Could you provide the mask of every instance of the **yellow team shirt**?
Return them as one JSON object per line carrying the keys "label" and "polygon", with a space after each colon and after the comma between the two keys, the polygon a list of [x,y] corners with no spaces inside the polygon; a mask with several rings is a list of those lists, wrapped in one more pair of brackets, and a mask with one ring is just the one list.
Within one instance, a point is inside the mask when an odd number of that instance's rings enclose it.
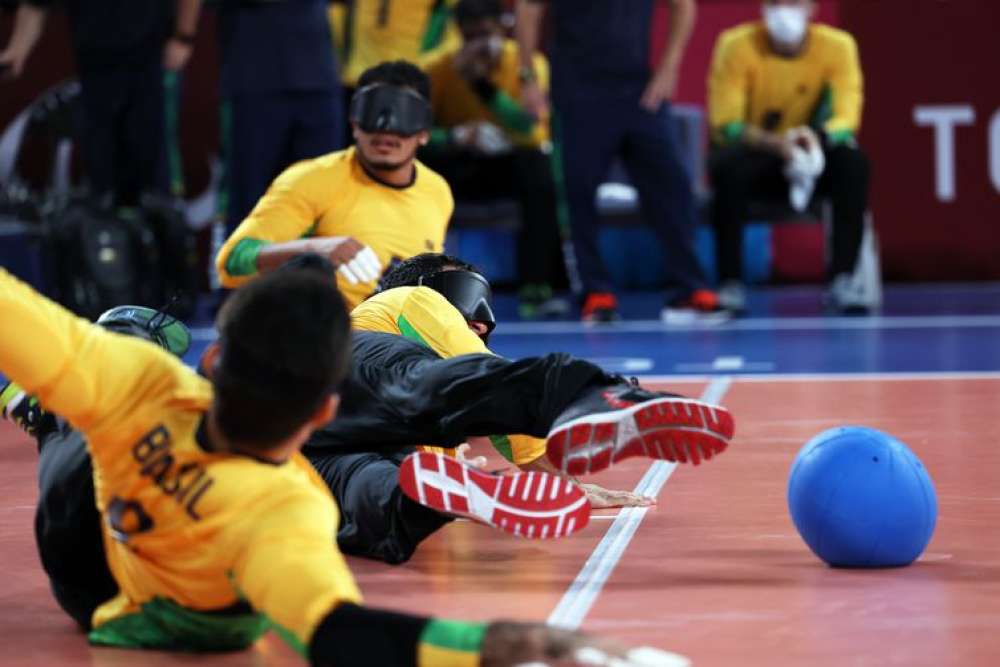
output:
{"label": "yellow team shirt", "polygon": [[96,610],[90,640],[95,643],[121,646],[191,650],[244,649],[272,626],[303,655],[319,622],[340,602],[360,602],[360,593],[334,540],[340,515],[329,491],[308,462],[298,453],[282,464],[263,463],[247,457],[207,451],[199,442],[199,428],[213,399],[212,384],[152,343],[108,332],[70,314],[0,269],[0,364],[3,372],[84,434],[93,460],[97,507],[101,510],[107,561],[121,592]]}
{"label": "yellow team shirt", "polygon": [[814,119],[821,120],[821,126],[835,142],[853,136],[859,129],[863,102],[863,82],[856,43],[849,33],[826,25],[810,24],[804,52],[793,58],[782,57],[771,51],[765,26],[760,21],[737,26],[722,33],[716,43],[708,79],[708,107],[710,127],[716,140],[731,140],[739,137],[747,124],[780,133],[790,128],[809,124]]}
{"label": "yellow team shirt", "polygon": [[[454,59],[460,50],[460,46],[443,53],[427,64],[425,69],[431,80],[431,100],[435,126],[453,127],[472,121],[488,121],[505,128],[512,142],[520,146],[540,147],[550,141],[550,129],[548,116],[539,120],[526,132],[512,130],[498,110],[487,106],[462,77],[454,66]],[[507,39],[503,44],[498,63],[490,78],[494,86],[511,100],[519,100],[521,93],[519,51],[515,41]],[[538,84],[544,92],[549,88],[549,71],[547,59],[539,53],[534,58],[534,66]]]}
{"label": "yellow team shirt", "polygon": [[[386,267],[395,259],[405,259],[424,252],[442,252],[447,228],[454,206],[450,188],[442,177],[419,162],[415,162],[416,178],[410,186],[398,188],[383,184],[369,176],[360,163],[353,147],[292,165],[277,178],[249,215],[226,241],[216,257],[216,267],[222,285],[236,288],[256,275],[256,254],[263,245],[290,241],[311,236],[350,236],[371,248]],[[376,282],[351,284],[338,274],[338,286],[350,308],[356,306],[375,290]]]}
{"label": "yellow team shirt", "polygon": [[[460,312],[440,293],[428,287],[398,287],[374,295],[356,307],[351,313],[352,327],[357,330],[390,333],[400,335],[433,349],[442,359],[467,354],[492,354],[480,337],[473,332]],[[546,453],[545,440],[525,435],[491,436],[491,441],[500,453],[518,465],[530,463]],[[445,452],[450,451],[439,448],[424,447],[426,451]]]}
{"label": "yellow team shirt", "polygon": [[353,0],[346,19],[345,30],[346,51],[342,77],[345,86],[355,86],[361,74],[367,69],[385,61],[406,60],[418,64],[444,50],[450,49],[460,43],[460,36],[449,14],[457,0]]}

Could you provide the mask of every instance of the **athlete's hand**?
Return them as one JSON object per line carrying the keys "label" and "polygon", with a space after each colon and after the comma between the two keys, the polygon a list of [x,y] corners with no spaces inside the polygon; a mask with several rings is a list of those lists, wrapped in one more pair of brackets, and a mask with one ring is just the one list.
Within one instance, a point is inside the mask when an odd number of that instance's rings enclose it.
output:
{"label": "athlete's hand", "polygon": [[471,446],[467,443],[463,443],[456,448],[454,454],[456,459],[460,462],[481,470],[485,469],[487,462],[486,456],[477,456],[471,459],[466,457],[466,456],[471,449]]}
{"label": "athlete's hand", "polygon": [[676,69],[665,68],[658,71],[647,84],[640,101],[640,105],[646,110],[654,113],[658,111],[664,102],[669,102],[674,96],[678,75]]}
{"label": "athlete's hand", "polygon": [[480,38],[465,43],[453,59],[453,65],[461,77],[468,82],[474,82],[489,76],[493,65],[493,52],[491,40],[487,38]]}
{"label": "athlete's hand", "polygon": [[377,280],[381,276],[382,268],[381,263],[374,251],[368,246],[361,243],[352,237],[327,237],[320,239],[316,239],[316,251],[320,254],[327,256],[337,268],[337,272],[351,284],[365,283]]}
{"label": "athlete's hand", "polygon": [[20,51],[12,46],[0,51],[0,80],[10,80],[19,77],[23,69],[28,53]]}
{"label": "athlete's hand", "polygon": [[522,83],[520,99],[525,111],[531,115],[537,120],[546,116],[549,111],[549,105],[547,95],[542,89],[536,81],[527,81]]}
{"label": "athlete's hand", "polygon": [[682,667],[690,663],[682,656],[648,648],[632,649],[612,640],[538,624],[507,622],[495,622],[488,627],[481,646],[480,663],[482,667],[582,667]]}
{"label": "athlete's hand", "polygon": [[580,487],[585,493],[593,509],[599,509],[633,507],[648,507],[656,504],[656,498],[644,496],[628,491],[606,489],[598,485],[580,483]]}
{"label": "athlete's hand", "polygon": [[184,68],[191,56],[193,48],[190,44],[181,41],[177,39],[169,39],[164,47],[163,56],[163,66],[166,70],[173,71],[178,71]]}
{"label": "athlete's hand", "polygon": [[509,152],[513,147],[503,130],[499,127],[487,121],[474,121],[453,127],[450,131],[453,142],[469,150],[488,156],[493,156]]}

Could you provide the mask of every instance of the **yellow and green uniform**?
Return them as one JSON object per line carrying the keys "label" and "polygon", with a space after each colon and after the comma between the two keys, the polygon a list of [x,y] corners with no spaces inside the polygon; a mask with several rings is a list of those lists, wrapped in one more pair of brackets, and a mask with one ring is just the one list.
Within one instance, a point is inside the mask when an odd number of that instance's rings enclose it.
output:
{"label": "yellow and green uniform", "polygon": [[[372,248],[384,267],[396,259],[405,259],[424,252],[441,252],[454,204],[449,186],[440,176],[420,163],[415,161],[415,179],[410,186],[396,188],[374,180],[361,165],[353,147],[292,165],[277,178],[249,215],[225,242],[216,259],[216,266],[222,285],[236,288],[257,274],[257,256],[264,245],[314,236],[349,236]],[[350,306],[357,305],[375,289],[375,282],[351,284],[338,274],[338,286]]]}
{"label": "yellow and green uniform", "polygon": [[[304,655],[326,628],[339,610],[359,609],[360,593],[334,540],[340,514],[326,486],[300,453],[279,464],[209,450],[204,433],[205,414],[213,400],[213,385],[154,344],[110,332],[74,316],[0,269],[0,371],[84,433],[93,463],[97,507],[103,513],[102,534],[109,567],[120,592],[94,611],[90,641],[105,645],[182,650],[227,650],[245,648],[271,627]],[[420,665],[475,665],[482,626],[433,620],[416,626],[420,638],[413,647]],[[380,619],[374,610],[360,612]]]}
{"label": "yellow and green uniform", "polygon": [[[425,68],[431,80],[431,102],[435,128],[449,128],[473,121],[488,121],[505,129],[512,142],[519,146],[539,148],[550,141],[549,118],[536,120],[524,111],[519,102],[521,91],[519,76],[518,46],[510,39],[504,41],[497,65],[488,79],[495,90],[489,100],[484,100],[455,69],[454,60],[461,47],[455,48],[443,53],[428,63]],[[545,57],[537,53],[534,58],[534,66],[539,86],[544,90],[549,90],[549,68]],[[431,137],[439,141],[444,137],[436,131]]]}
{"label": "yellow and green uniform", "polygon": [[804,125],[811,125],[825,131],[834,144],[852,138],[859,128],[863,102],[863,83],[856,42],[849,33],[826,25],[810,24],[803,52],[792,58],[780,57],[771,49],[766,28],[760,21],[737,26],[722,33],[716,43],[708,80],[708,107],[710,127],[715,141],[724,142],[738,140],[748,125],[777,132]]}
{"label": "yellow and green uniform", "polygon": [[355,86],[361,74],[367,69],[385,61],[405,60],[419,64],[442,50],[448,49],[460,43],[460,37],[451,17],[451,11],[458,0],[353,0],[348,11],[343,32],[343,66],[342,81],[349,86]]}
{"label": "yellow and green uniform", "polygon": [[[355,308],[351,314],[353,328],[357,330],[398,334],[431,348],[443,359],[466,354],[492,354],[477,334],[472,331],[459,311],[440,293],[428,287],[398,287],[374,295]],[[544,440],[525,435],[490,436],[494,446],[504,457],[518,465],[530,463],[545,454],[546,445]],[[425,447],[429,451],[449,453],[447,449]]]}

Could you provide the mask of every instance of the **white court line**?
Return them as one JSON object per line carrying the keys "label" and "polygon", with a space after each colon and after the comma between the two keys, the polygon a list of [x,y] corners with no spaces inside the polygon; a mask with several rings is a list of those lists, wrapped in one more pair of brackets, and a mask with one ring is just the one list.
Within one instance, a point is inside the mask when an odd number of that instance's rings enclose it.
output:
{"label": "white court line", "polygon": [[[898,381],[921,380],[969,380],[980,379],[995,380],[1000,379],[1000,371],[923,371],[921,372],[901,372],[855,373],[851,372],[837,373],[751,373],[734,375],[742,382],[819,382],[842,381]],[[649,383],[705,382],[723,376],[704,374],[653,374],[636,376],[642,383]]]}
{"label": "white court line", "polygon": [[[604,585],[620,559],[649,509],[648,507],[622,509],[617,516],[547,620],[549,625],[572,629],[578,628],[596,601]],[[678,464],[657,460],[651,466],[632,492],[656,497]],[[703,393],[701,400],[711,404],[718,404],[730,386],[732,380],[727,377],[715,377]]]}
{"label": "white court line", "polygon": [[[683,333],[692,331],[827,330],[927,329],[1000,327],[1000,315],[942,315],[938,316],[877,316],[861,318],[825,317],[794,317],[737,319],[721,324],[696,324],[682,327],[665,325],[661,320],[632,320],[596,325],[573,321],[551,322],[527,322],[505,321],[500,322],[493,337],[524,335],[579,333],[593,334],[652,333]],[[214,327],[196,327],[191,329],[194,341],[212,341],[217,337]]]}
{"label": "white court line", "polygon": [[567,333],[584,333],[588,334],[605,333],[681,333],[693,331],[802,330],[859,330],[1000,327],[1000,315],[930,315],[926,316],[876,316],[860,318],[846,318],[834,316],[805,317],[741,318],[718,324],[699,323],[686,326],[668,326],[659,320],[631,320],[595,325],[575,321],[549,322],[501,322],[497,328],[495,336]]}

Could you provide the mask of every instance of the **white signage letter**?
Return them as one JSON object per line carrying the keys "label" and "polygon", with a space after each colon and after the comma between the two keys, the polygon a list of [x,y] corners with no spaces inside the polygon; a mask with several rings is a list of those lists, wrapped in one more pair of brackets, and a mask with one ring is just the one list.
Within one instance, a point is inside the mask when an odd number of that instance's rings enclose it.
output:
{"label": "white signage letter", "polygon": [[915,124],[922,127],[930,126],[934,128],[935,138],[935,181],[937,198],[941,201],[953,201],[956,195],[955,182],[955,152],[954,129],[956,125],[971,125],[975,119],[974,109],[968,105],[928,105],[915,107],[913,116]]}

